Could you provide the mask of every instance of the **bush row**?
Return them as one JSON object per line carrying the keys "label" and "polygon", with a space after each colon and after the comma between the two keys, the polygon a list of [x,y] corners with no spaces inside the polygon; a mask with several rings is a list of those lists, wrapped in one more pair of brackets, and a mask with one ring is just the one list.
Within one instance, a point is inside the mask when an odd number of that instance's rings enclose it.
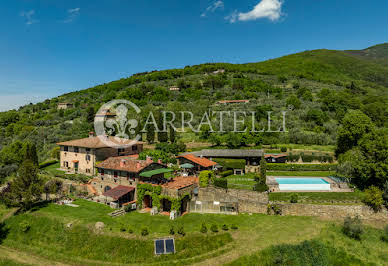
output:
{"label": "bush row", "polygon": [[267,164],[267,170],[272,171],[270,170],[279,171],[335,171],[337,167],[337,164],[290,164],[274,163],[270,163],[272,164]]}

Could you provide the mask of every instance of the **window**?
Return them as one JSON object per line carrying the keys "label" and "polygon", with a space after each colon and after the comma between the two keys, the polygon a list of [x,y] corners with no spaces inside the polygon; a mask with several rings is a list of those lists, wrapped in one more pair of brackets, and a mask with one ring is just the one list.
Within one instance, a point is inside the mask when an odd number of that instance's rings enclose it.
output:
{"label": "window", "polygon": [[89,155],[90,154],[86,155],[86,161],[90,161],[91,160],[91,156]]}
{"label": "window", "polygon": [[86,148],[86,152],[90,152],[92,150],[90,148]]}
{"label": "window", "polygon": [[133,145],[132,147],[132,151],[137,151],[138,149],[137,145]]}
{"label": "window", "polygon": [[75,153],[79,153],[79,148],[78,147],[74,147],[74,151]]}
{"label": "window", "polygon": [[90,173],[90,169],[86,169],[86,173]]}
{"label": "window", "polygon": [[155,254],[157,255],[166,254],[170,254],[175,253],[175,243],[173,238],[168,238],[166,239],[159,239],[155,240],[155,245],[154,243],[155,250]]}
{"label": "window", "polygon": [[118,172],[116,171],[114,171],[114,177],[117,177],[118,176]]}
{"label": "window", "polygon": [[103,177],[104,175],[104,169],[100,169],[100,173]]}
{"label": "window", "polygon": [[68,146],[64,146],[63,148],[65,152],[66,151],[67,153],[68,149]]}

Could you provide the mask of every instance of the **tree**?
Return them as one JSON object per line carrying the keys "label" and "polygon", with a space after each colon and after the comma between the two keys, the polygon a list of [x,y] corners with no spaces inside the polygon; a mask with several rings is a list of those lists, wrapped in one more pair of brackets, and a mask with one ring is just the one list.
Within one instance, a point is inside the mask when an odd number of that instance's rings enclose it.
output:
{"label": "tree", "polygon": [[338,131],[337,140],[336,155],[337,157],[341,154],[355,147],[365,134],[373,131],[375,127],[373,123],[370,118],[360,111],[358,110],[350,110],[345,116],[342,121],[342,123]]}
{"label": "tree", "polygon": [[62,190],[63,184],[61,180],[57,179],[51,179],[44,184],[44,188],[43,189],[46,194],[46,200],[48,200],[48,195],[51,194],[60,194],[60,193]]}
{"label": "tree", "polygon": [[267,163],[264,157],[264,155],[263,155],[260,161],[260,174],[261,178],[266,179],[267,165]]}
{"label": "tree", "polygon": [[58,159],[59,161],[60,157],[60,147],[54,147],[51,151],[50,153],[50,157],[53,158]]}
{"label": "tree", "polygon": [[240,136],[236,133],[229,133],[228,135],[227,133],[226,140],[227,146],[232,149],[235,149],[241,146],[241,141]]}
{"label": "tree", "polygon": [[203,171],[201,171],[199,175],[199,183],[200,187],[207,187],[209,184],[209,182],[213,183],[214,176],[214,172],[213,171],[205,170]]}
{"label": "tree", "polygon": [[339,155],[339,165],[338,172],[352,178],[352,183],[356,184],[361,189],[363,189],[373,185],[383,188],[384,184],[388,179],[388,129],[379,129],[367,134],[359,141],[357,146],[343,154]]}
{"label": "tree", "polygon": [[220,146],[222,143],[222,137],[216,133],[212,133],[211,135],[210,133],[209,139],[210,143],[214,146]]}
{"label": "tree", "polygon": [[155,140],[155,129],[153,125],[151,124],[147,124],[146,129],[146,138],[148,143],[153,143]]}
{"label": "tree", "polygon": [[364,197],[363,202],[367,205],[369,206],[376,212],[380,210],[384,202],[383,199],[383,193],[379,188],[375,186],[372,186],[370,187],[364,191]]}
{"label": "tree", "polygon": [[32,161],[37,167],[39,164],[38,157],[35,144],[32,143],[28,141],[23,144],[23,148],[24,160],[28,160]]}
{"label": "tree", "polygon": [[163,116],[160,114],[158,118],[159,118],[158,121],[158,125],[159,131],[157,133],[157,137],[159,142],[167,142],[168,140],[168,132],[162,130],[164,129],[163,122]]}
{"label": "tree", "polygon": [[170,127],[169,132],[169,139],[171,143],[175,143],[176,141],[176,137],[174,128]]}
{"label": "tree", "polygon": [[298,100],[297,96],[293,95],[289,97],[286,101],[286,103],[288,107],[292,107],[296,109],[299,109],[301,107],[301,103],[299,99]]}
{"label": "tree", "polygon": [[6,192],[6,199],[8,203],[11,203],[11,205],[21,206],[23,209],[27,209],[31,208],[34,203],[39,201],[41,197],[43,184],[41,180],[38,175],[38,169],[36,165],[30,160],[25,160],[22,164],[19,169],[16,177],[11,184],[10,188],[10,192]]}
{"label": "tree", "polygon": [[87,116],[87,120],[90,124],[91,123],[94,121],[95,115],[95,111],[93,107],[91,106],[89,106],[86,111]]}

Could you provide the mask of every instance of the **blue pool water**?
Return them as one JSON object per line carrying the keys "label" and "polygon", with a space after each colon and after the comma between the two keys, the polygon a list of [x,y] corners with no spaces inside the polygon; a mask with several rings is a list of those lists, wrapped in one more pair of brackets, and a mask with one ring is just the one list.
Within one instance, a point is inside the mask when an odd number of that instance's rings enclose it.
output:
{"label": "blue pool water", "polygon": [[275,179],[278,183],[279,184],[329,184],[328,182],[321,178],[275,178]]}

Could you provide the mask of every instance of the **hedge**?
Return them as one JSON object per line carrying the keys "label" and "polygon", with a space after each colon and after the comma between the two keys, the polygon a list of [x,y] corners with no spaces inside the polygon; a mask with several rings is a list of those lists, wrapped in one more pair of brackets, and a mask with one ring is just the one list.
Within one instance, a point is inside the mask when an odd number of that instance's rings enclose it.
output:
{"label": "hedge", "polygon": [[227,189],[228,187],[228,183],[226,178],[215,178],[213,182],[213,185],[216,187]]}
{"label": "hedge", "polygon": [[39,164],[39,168],[41,169],[51,165],[55,164],[59,162],[58,160],[48,160],[50,161],[46,161]]}
{"label": "hedge", "polygon": [[220,173],[221,177],[226,177],[232,175],[233,175],[233,170],[228,170]]}
{"label": "hedge", "polygon": [[337,167],[337,164],[295,164],[269,163],[271,164],[267,164],[267,170],[269,171],[273,170],[288,171],[335,171]]}

